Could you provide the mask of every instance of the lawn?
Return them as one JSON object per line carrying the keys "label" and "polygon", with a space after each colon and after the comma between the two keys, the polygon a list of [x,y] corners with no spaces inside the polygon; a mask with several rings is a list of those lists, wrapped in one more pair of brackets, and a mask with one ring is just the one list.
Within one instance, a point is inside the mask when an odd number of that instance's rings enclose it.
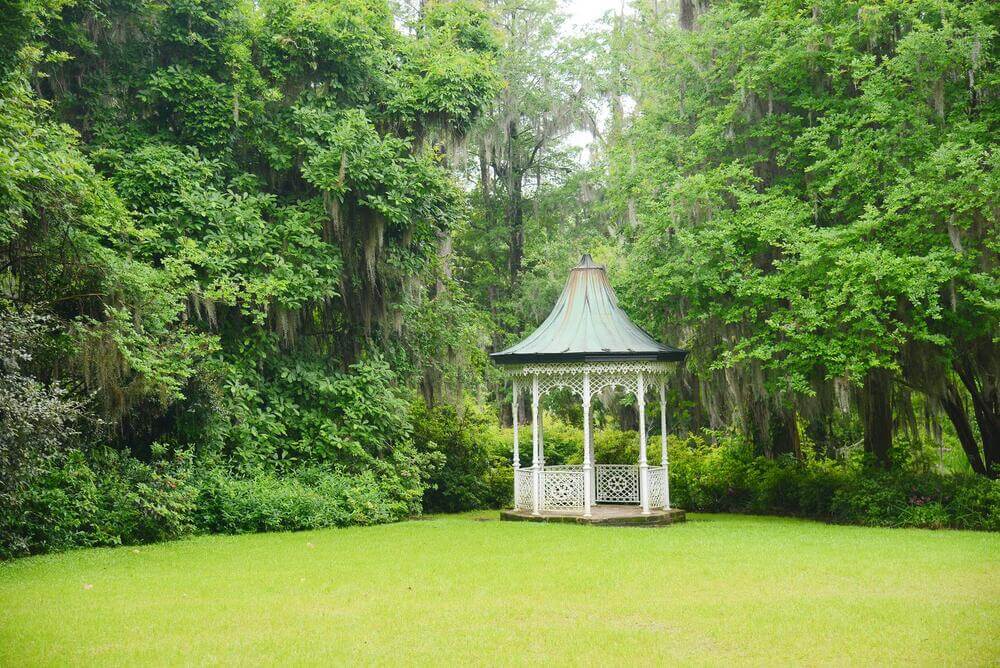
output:
{"label": "lawn", "polygon": [[0,564],[0,665],[144,663],[443,663],[674,663],[996,665],[1000,658],[1000,535],[969,532],[871,529],[776,518],[692,514],[687,524],[658,529],[613,528],[497,522],[495,512],[433,518],[385,526],[284,534],[205,537],[152,546],[85,550]]}

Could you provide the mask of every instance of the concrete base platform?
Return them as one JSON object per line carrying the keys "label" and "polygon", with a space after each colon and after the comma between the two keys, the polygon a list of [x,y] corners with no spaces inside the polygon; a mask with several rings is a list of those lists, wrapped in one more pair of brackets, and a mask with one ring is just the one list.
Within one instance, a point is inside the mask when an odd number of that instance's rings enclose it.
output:
{"label": "concrete base platform", "polygon": [[533,515],[530,511],[514,510],[505,510],[500,512],[500,520],[507,521],[559,522],[607,526],[643,526],[647,527],[662,526],[685,521],[686,517],[684,510],[678,509],[665,510],[661,509],[651,510],[650,515],[642,515],[640,507],[629,505],[593,505],[591,517],[584,517],[580,514],[563,512],[544,511],[539,515]]}

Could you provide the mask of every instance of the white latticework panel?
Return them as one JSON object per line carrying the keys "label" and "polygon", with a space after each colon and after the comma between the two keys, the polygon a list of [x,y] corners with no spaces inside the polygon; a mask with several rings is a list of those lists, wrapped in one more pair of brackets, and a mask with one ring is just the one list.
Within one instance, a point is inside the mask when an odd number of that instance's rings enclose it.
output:
{"label": "white latticework panel", "polygon": [[541,374],[582,373],[587,370],[592,373],[611,371],[626,373],[637,373],[641,371],[651,376],[656,375],[666,375],[671,372],[673,363],[656,361],[614,361],[612,362],[571,362],[527,364],[520,366],[508,367],[508,373],[513,376],[530,376],[536,373]]}
{"label": "white latticework panel", "polygon": [[544,469],[546,471],[582,471],[582,465],[546,465]]}
{"label": "white latticework panel", "polygon": [[528,379],[537,374],[540,395],[544,395],[553,389],[563,386],[582,398],[585,374],[590,374],[590,393],[592,397],[606,388],[618,388],[634,394],[638,388],[638,377],[641,372],[644,376],[646,389],[650,391],[667,378],[673,367],[670,363],[654,361],[620,361],[618,362],[593,362],[534,364],[508,368],[507,372],[511,377]]}
{"label": "white latticework panel", "polygon": [[584,480],[582,471],[560,471],[544,470],[542,474],[543,484],[543,496],[542,505],[544,510],[553,510],[578,509],[584,506]]}
{"label": "white latticework panel", "polygon": [[664,471],[663,467],[651,467],[648,469],[649,483],[649,496],[651,508],[662,508],[665,504],[665,488]]}
{"label": "white latticework panel", "polygon": [[634,465],[607,465],[597,464],[596,469],[596,498],[598,503],[639,503],[640,494],[639,489],[639,467]]}
{"label": "white latticework panel", "polygon": [[637,372],[624,370],[617,370],[611,369],[609,370],[596,372],[591,374],[590,384],[592,396],[597,394],[603,390],[609,388],[616,388],[628,393],[635,394],[637,390],[638,378]]}
{"label": "white latticework panel", "polygon": [[539,391],[541,395],[545,395],[552,390],[560,387],[566,388],[578,396],[582,396],[583,380],[583,373],[579,371],[571,371],[567,372],[552,373],[539,376]]}
{"label": "white latticework panel", "polygon": [[515,469],[516,483],[516,497],[514,501],[515,508],[522,510],[533,510],[533,502],[532,495],[533,491],[532,474],[531,469]]}

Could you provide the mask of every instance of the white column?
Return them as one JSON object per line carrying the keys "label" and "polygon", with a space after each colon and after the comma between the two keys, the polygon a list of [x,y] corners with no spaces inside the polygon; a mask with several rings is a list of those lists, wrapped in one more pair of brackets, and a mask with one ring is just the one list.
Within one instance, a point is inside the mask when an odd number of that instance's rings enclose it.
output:
{"label": "white column", "polygon": [[541,395],[539,396],[538,427],[539,459],[542,468],[544,469],[545,464],[544,447],[544,407],[542,407],[540,403],[541,399]]}
{"label": "white column", "polygon": [[659,389],[660,397],[660,420],[661,442],[661,465],[663,470],[664,498],[664,509],[670,510],[668,459],[666,421],[666,406],[665,383],[661,380]]}
{"label": "white column", "polygon": [[590,378],[589,371],[584,371],[582,391],[584,432],[583,445],[583,473],[584,517],[591,517],[592,479],[592,456],[590,448],[591,430],[590,408],[591,410]]}
{"label": "white column", "polygon": [[532,379],[532,433],[533,455],[532,475],[533,493],[533,514],[540,515],[541,497],[541,468],[539,445],[539,426],[538,422],[539,402],[539,394],[538,377],[536,373]]}
{"label": "white column", "polygon": [[590,475],[592,498],[592,503],[596,503],[596,497],[597,493],[596,484],[596,460],[594,446],[593,415],[593,411],[590,411],[589,418],[589,439],[587,445],[592,465],[592,469]]}
{"label": "white column", "polygon": [[518,475],[520,467],[519,448],[518,400],[519,396],[519,391],[518,380],[513,380],[512,397],[513,447],[512,463],[514,472],[514,507],[517,508],[518,492]]}
{"label": "white column", "polygon": [[640,441],[639,464],[639,474],[640,500],[643,514],[650,514],[648,475],[647,444],[645,417],[645,381],[643,373],[639,371],[637,381],[637,390],[636,394],[638,407]]}

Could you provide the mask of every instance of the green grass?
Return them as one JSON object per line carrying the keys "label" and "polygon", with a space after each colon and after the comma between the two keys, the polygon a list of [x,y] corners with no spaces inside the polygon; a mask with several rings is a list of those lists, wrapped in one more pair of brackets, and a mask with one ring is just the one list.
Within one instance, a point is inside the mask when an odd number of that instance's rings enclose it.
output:
{"label": "green grass", "polygon": [[477,513],[374,527],[287,534],[206,537],[138,548],[84,550],[0,564],[0,665],[272,662],[277,663],[532,663],[839,664],[996,665],[1000,658],[1000,535],[983,533],[859,528],[777,518],[693,515],[687,524],[660,529],[611,528],[497,522],[495,513]]}

